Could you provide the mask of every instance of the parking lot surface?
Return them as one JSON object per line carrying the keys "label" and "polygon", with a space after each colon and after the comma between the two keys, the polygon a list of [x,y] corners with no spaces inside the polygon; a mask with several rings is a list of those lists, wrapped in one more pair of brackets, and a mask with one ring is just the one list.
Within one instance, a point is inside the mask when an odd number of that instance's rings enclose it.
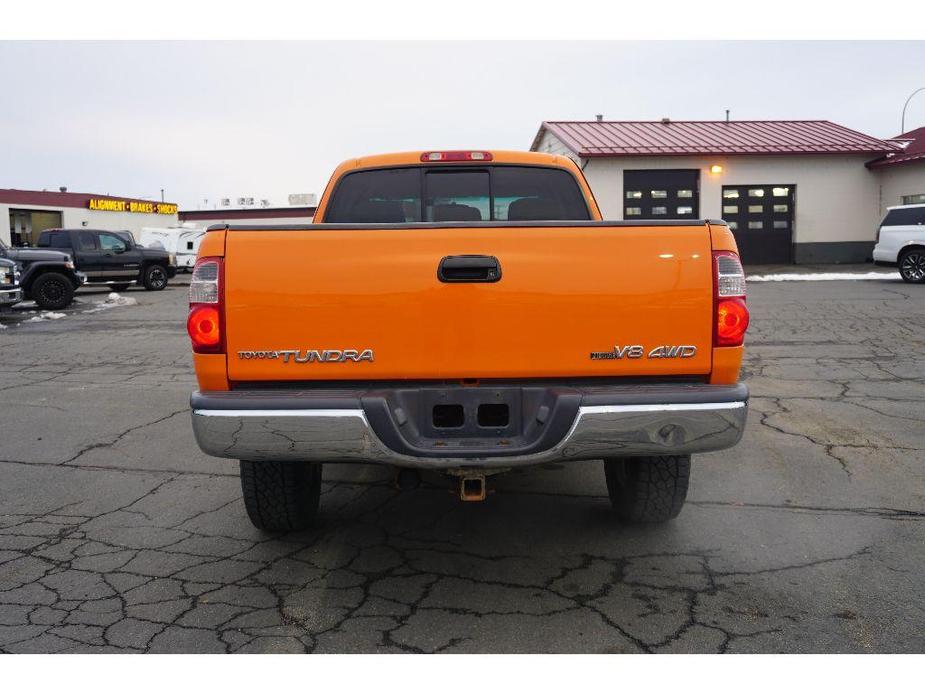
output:
{"label": "parking lot surface", "polygon": [[185,330],[186,287],[173,285],[161,293],[126,291],[136,305],[106,299],[106,292],[82,289],[77,304],[55,320],[22,310],[0,321],[0,650],[8,652],[662,652],[920,652],[925,650],[925,358],[925,287],[879,281],[756,283],[749,286],[752,317],[745,376],[752,393],[749,425],[742,443],[732,450],[695,457],[689,501],[677,520],[661,526],[623,526],[611,515],[600,462],[553,465],[498,477],[493,494],[482,504],[461,504],[438,475],[413,492],[395,492],[388,471],[367,467],[327,466],[319,526],[310,532],[271,537],[254,529],[245,516],[235,462],[209,458],[198,451],[190,429],[188,399],[194,380]]}

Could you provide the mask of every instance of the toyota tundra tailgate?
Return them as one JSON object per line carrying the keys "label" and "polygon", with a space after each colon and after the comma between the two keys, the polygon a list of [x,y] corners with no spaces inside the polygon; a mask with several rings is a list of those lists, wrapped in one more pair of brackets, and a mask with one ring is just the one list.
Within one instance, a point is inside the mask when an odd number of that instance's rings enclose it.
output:
{"label": "toyota tundra tailgate", "polygon": [[710,373],[713,320],[712,261],[709,228],[702,222],[643,225],[600,222],[510,224],[355,225],[322,224],[292,229],[229,229],[225,244],[225,322],[229,381],[269,382],[339,380],[701,376]]}

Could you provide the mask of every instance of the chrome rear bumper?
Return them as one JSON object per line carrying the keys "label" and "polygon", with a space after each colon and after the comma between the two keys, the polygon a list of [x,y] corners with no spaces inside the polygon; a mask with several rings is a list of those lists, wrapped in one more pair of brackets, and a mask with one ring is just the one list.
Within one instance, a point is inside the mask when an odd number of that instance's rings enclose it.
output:
{"label": "chrome rear bumper", "polygon": [[[377,463],[409,467],[440,469],[464,467],[513,467],[552,462],[635,456],[682,454],[721,450],[735,445],[742,436],[747,416],[747,391],[743,386],[725,387],[735,399],[704,398],[705,402],[692,402],[689,388],[681,402],[671,402],[670,392],[660,388],[650,398],[626,397],[627,392],[639,392],[625,387],[614,393],[613,404],[582,404],[564,436],[552,446],[523,455],[480,455],[469,457],[457,448],[454,455],[441,455],[439,448],[426,455],[409,455],[387,446],[374,430],[361,404],[356,407],[306,407],[305,393],[296,393],[290,397],[302,407],[286,408],[286,393],[265,394],[270,408],[260,409],[260,400],[249,393],[218,394],[215,407],[204,406],[209,394],[194,394],[192,420],[195,435],[201,449],[212,456],[255,461],[293,460],[298,461]],[[607,399],[597,392],[594,397],[583,399],[595,403]],[[664,400],[660,402],[638,402],[647,399]],[[330,398],[318,404],[332,404]]]}

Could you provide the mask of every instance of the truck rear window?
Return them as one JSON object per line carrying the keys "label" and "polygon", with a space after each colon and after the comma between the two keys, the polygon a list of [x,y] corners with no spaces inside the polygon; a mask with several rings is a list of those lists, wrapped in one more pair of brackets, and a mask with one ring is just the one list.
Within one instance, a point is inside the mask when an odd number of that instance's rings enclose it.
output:
{"label": "truck rear window", "polygon": [[553,168],[514,166],[458,167],[412,167],[363,171],[346,174],[334,190],[324,221],[332,223],[382,223],[512,221],[551,221],[590,220],[590,214],[582,192],[573,176],[567,171]]}
{"label": "truck rear window", "polygon": [[42,231],[40,235],[37,244],[38,247],[64,248],[71,248],[70,240],[66,232],[46,232]]}

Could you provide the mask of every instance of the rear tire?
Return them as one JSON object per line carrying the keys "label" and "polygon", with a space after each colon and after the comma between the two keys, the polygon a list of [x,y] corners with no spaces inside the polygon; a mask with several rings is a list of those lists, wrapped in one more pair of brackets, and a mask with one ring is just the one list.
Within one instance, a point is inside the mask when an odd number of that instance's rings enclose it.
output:
{"label": "rear tire", "polygon": [[151,291],[159,291],[165,289],[168,283],[167,271],[163,266],[154,264],[147,267],[144,272],[143,279],[143,284],[146,290]]}
{"label": "rear tire", "polygon": [[680,512],[686,498],[689,482],[691,461],[690,456],[652,456],[633,458],[617,458],[605,460],[604,466],[608,492],[615,511],[622,520],[635,523],[653,523],[662,522],[675,518]]}
{"label": "rear tire", "polygon": [[74,288],[70,281],[65,275],[54,272],[46,272],[36,279],[31,288],[30,296],[40,308],[47,310],[60,310],[71,304],[74,294]]}
{"label": "rear tire", "polygon": [[317,514],[320,496],[322,464],[318,463],[292,462],[262,462],[240,461],[240,475],[245,506],[249,517],[254,526],[260,529],[273,532],[282,532],[305,529],[312,525]]}
{"label": "rear tire", "polygon": [[925,250],[916,248],[905,251],[898,257],[898,264],[900,275],[905,282],[912,283],[921,283],[925,282]]}

